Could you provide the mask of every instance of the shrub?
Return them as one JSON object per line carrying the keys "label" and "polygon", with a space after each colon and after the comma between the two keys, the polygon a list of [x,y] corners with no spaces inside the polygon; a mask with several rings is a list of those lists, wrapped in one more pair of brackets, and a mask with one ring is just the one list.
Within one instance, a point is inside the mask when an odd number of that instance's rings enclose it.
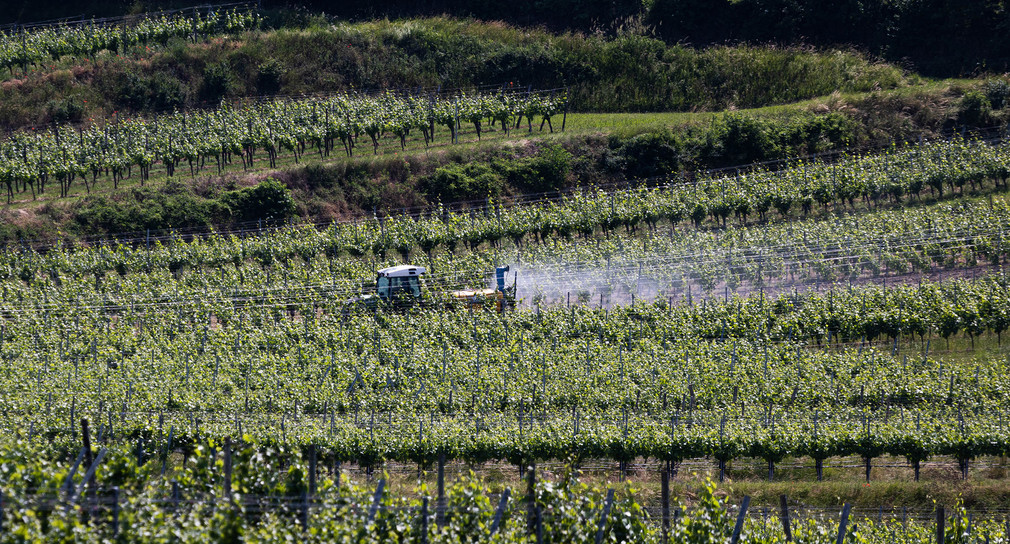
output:
{"label": "shrub", "polygon": [[616,138],[611,141],[611,151],[606,160],[613,169],[620,169],[627,176],[640,178],[666,175],[676,171],[680,167],[681,146],[670,132],[665,129],[659,132],[644,133],[622,141]]}
{"label": "shrub", "polygon": [[84,110],[84,106],[81,101],[74,97],[66,97],[64,98],[50,101],[47,106],[47,112],[52,121],[59,123],[66,123],[71,122],[75,123],[80,122],[83,118]]}
{"label": "shrub", "polygon": [[856,142],[857,124],[852,118],[840,113],[833,112],[827,114],[801,118],[792,122],[780,131],[780,145],[783,149],[785,155],[797,155],[818,153],[841,147],[848,146]]}
{"label": "shrub", "polygon": [[568,176],[572,166],[572,155],[558,144],[548,143],[543,145],[535,155],[517,160],[496,163],[511,185],[525,192],[546,192],[558,190],[566,186]]}
{"label": "shrub", "polygon": [[423,184],[426,193],[430,196],[445,202],[476,199],[500,195],[503,189],[503,179],[488,163],[472,162],[467,164],[453,163],[437,168],[433,174],[427,178]]}
{"label": "shrub", "polygon": [[226,60],[221,62],[208,65],[205,69],[203,75],[203,80],[200,89],[200,94],[202,100],[209,102],[218,102],[228,94],[232,87],[231,79],[230,68]]}
{"label": "shrub", "polygon": [[98,233],[140,232],[147,229],[156,230],[171,228],[206,227],[219,223],[229,215],[229,210],[218,201],[202,198],[183,188],[161,192],[148,188],[139,188],[113,197],[99,196],[89,196],[75,207],[73,220],[81,232]]}
{"label": "shrub", "polygon": [[290,191],[286,186],[273,178],[269,178],[253,187],[249,187],[224,193],[220,200],[231,210],[233,221],[254,221],[262,219],[275,222],[283,221],[293,216],[296,210],[294,200]]}
{"label": "shrub", "polygon": [[743,164],[777,158],[779,154],[778,144],[771,133],[772,125],[767,121],[737,114],[727,114],[717,118],[708,133],[702,151],[702,157],[707,160],[709,166],[727,166]]}
{"label": "shrub", "polygon": [[166,73],[158,72],[149,80],[150,100],[151,107],[155,110],[166,110],[182,108],[185,102],[185,93],[178,79],[172,77]]}
{"label": "shrub", "polygon": [[120,74],[119,80],[116,91],[118,101],[125,106],[134,110],[141,110],[150,107],[150,89],[149,82],[136,73],[131,71],[125,71]]}
{"label": "shrub", "polygon": [[985,97],[988,99],[993,110],[998,110],[1002,109],[1008,105],[1008,99],[1010,99],[1010,83],[1005,79],[1000,78],[987,80],[984,86]]}
{"label": "shrub", "polygon": [[160,72],[149,78],[128,71],[118,75],[115,89],[116,95],[116,102],[134,110],[166,110],[183,107],[185,101],[183,88],[179,81],[166,73]]}
{"label": "shrub", "polygon": [[279,62],[275,59],[270,59],[265,62],[260,64],[257,69],[257,75],[256,84],[257,92],[261,95],[275,95],[281,90],[281,78],[283,70]]}
{"label": "shrub", "polygon": [[962,123],[975,126],[980,126],[989,122],[991,118],[992,106],[987,96],[980,91],[977,90],[967,91],[963,97],[961,103],[958,113],[958,120]]}

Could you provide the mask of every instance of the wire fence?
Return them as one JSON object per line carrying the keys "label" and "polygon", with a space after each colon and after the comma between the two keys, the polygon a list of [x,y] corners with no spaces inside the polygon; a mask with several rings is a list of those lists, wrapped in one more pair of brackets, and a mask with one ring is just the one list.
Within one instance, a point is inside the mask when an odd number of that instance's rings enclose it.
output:
{"label": "wire fence", "polygon": [[[624,441],[648,425],[653,430],[670,433],[670,439],[707,437],[717,446],[775,432],[801,440],[816,441],[821,435],[825,444],[841,434],[858,440],[872,440],[884,429],[884,437],[906,428],[960,436],[966,446],[976,439],[973,429],[989,430],[991,440],[1005,432],[1002,413],[965,414],[959,410],[946,413],[897,415],[902,410],[887,408],[865,413],[828,414],[817,411],[805,418],[806,411],[753,410],[761,415],[729,414],[725,411],[677,410],[671,415],[605,413],[589,416],[576,411],[496,414],[463,412],[459,414],[413,417],[403,414],[369,412],[340,415],[300,415],[295,412],[251,413],[136,411],[111,407],[106,413],[74,398],[74,409],[38,407],[49,415],[20,417],[3,422],[3,427],[29,444],[72,443],[79,437],[75,416],[92,415],[98,423],[94,443],[135,452],[151,451],[164,460],[174,453],[192,452],[193,441],[202,436],[255,436],[294,446],[312,441],[333,442],[338,448],[349,428],[359,432],[361,444],[377,445],[389,440],[413,442],[430,451],[437,447],[439,433],[448,427],[454,436],[506,436],[517,440],[547,434],[558,440],[571,440],[571,444],[606,443],[624,433]],[[807,477],[812,469],[820,479],[824,470],[857,471],[869,483],[872,469],[891,469],[917,477],[922,470],[936,470],[942,480],[956,472],[961,480],[1003,478],[1010,468],[1005,458],[997,455],[971,455],[963,459],[949,453],[933,453],[917,463],[902,456],[880,452],[872,458],[853,454],[851,450],[815,459],[800,451],[775,462],[742,454],[718,462],[711,457],[688,457],[674,463],[689,472],[718,470],[720,480],[729,474],[781,480],[783,471]],[[646,473],[662,470],[665,461],[641,457],[625,461],[603,458],[588,458],[576,464],[579,469],[613,474]],[[378,464],[385,470],[420,473],[424,465],[386,459]],[[481,470],[507,471],[516,464],[492,460],[479,463]],[[544,464],[561,471],[568,463],[546,460]],[[376,465],[359,462],[358,467],[370,474]],[[111,406],[120,404],[114,399],[106,399]],[[137,452],[138,464],[146,456]],[[130,437],[151,434],[148,439]],[[924,450],[914,450],[913,455],[921,455]],[[882,480],[896,478],[891,474]]]}
{"label": "wire fence", "polygon": [[[805,532],[813,523],[818,533],[837,532],[839,542],[856,530],[856,524],[868,524],[859,534],[880,539],[882,533],[897,539],[886,542],[935,542],[941,544],[952,541],[990,542],[990,537],[1004,539],[1010,537],[1010,509],[998,508],[967,510],[957,505],[949,511],[941,503],[932,508],[897,506],[809,505],[790,500],[787,495],[780,495],[778,504],[756,504],[746,495],[740,501],[721,501],[717,508],[726,510],[728,527],[712,526],[710,506],[686,506],[670,493],[664,478],[662,496],[639,504],[636,514],[616,511],[624,504],[611,486],[595,506],[567,504],[584,498],[570,495],[560,501],[534,493],[535,476],[530,476],[528,492],[513,492],[509,486],[500,491],[478,490],[491,506],[485,509],[451,503],[440,479],[437,493],[396,494],[388,490],[385,478],[347,494],[339,485],[318,494],[314,473],[307,488],[298,495],[262,495],[232,492],[228,483],[214,485],[220,489],[184,489],[175,481],[170,482],[170,492],[135,491],[103,486],[85,480],[61,494],[20,495],[5,498],[0,505],[0,518],[6,531],[21,521],[9,512],[44,512],[54,517],[79,518],[93,528],[118,536],[123,525],[121,520],[132,513],[126,531],[141,529],[155,511],[163,512],[177,524],[191,514],[232,511],[252,527],[268,513],[288,520],[300,531],[337,522],[348,528],[370,530],[375,523],[396,523],[402,536],[423,542],[442,533],[446,526],[470,527],[474,542],[507,530],[527,534],[539,544],[546,541],[545,535],[580,525],[600,542],[612,531],[629,528],[628,523],[646,523],[664,543],[683,530],[682,524],[698,515],[703,521],[692,530],[726,531],[733,527],[731,543],[737,543],[743,534],[780,535],[787,541],[793,540],[793,531]],[[957,527],[958,533],[948,538],[944,529],[947,524]]]}

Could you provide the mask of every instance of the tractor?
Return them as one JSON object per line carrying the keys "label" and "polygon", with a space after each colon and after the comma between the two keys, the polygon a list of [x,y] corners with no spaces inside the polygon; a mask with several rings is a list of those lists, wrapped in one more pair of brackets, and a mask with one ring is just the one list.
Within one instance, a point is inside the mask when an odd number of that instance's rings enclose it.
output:
{"label": "tractor", "polygon": [[424,267],[411,265],[399,265],[378,270],[376,280],[376,294],[362,295],[347,301],[349,305],[360,306],[373,310],[382,307],[402,309],[418,306],[443,304],[448,307],[461,307],[466,308],[489,307],[500,312],[515,306],[515,281],[511,287],[506,287],[506,276],[509,270],[508,266],[497,267],[495,273],[497,288],[471,289],[449,291],[446,297],[425,297],[421,279],[427,271]]}

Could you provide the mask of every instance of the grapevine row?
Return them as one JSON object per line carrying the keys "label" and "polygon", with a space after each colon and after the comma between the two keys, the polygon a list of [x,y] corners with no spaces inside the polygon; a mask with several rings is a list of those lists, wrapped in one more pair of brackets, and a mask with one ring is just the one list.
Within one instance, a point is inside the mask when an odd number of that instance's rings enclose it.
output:
{"label": "grapevine row", "polygon": [[411,131],[422,133],[426,144],[434,141],[436,127],[449,128],[454,142],[460,119],[475,124],[479,136],[483,122],[494,124],[507,133],[525,119],[530,124],[536,116],[546,121],[563,110],[566,93],[531,93],[461,94],[454,96],[399,96],[389,92],[375,96],[352,94],[296,99],[278,99],[245,106],[222,105],[217,110],[176,113],[149,119],[112,120],[80,129],[66,124],[47,130],[22,130],[0,144],[0,182],[6,186],[8,202],[19,192],[44,193],[50,181],[59,183],[60,196],[66,196],[75,182],[83,183],[88,192],[99,176],[111,175],[116,186],[138,168],[142,184],[156,163],[164,165],[170,177],[181,163],[188,163],[192,175],[210,159],[221,169],[238,157],[246,168],[254,166],[257,151],[266,153],[271,167],[275,167],[279,151],[293,152],[296,162],[312,147],[324,158],[339,144],[349,156],[366,135],[377,153],[380,138],[389,133],[398,136],[402,147]]}
{"label": "grapevine row", "polygon": [[[648,509],[641,493],[625,487],[609,497],[605,489],[579,482],[578,473],[568,469],[557,482],[539,482],[505,495],[472,475],[448,482],[443,493],[419,485],[405,497],[389,491],[384,479],[368,487],[348,481],[330,459],[307,452],[237,443],[222,454],[219,442],[206,442],[195,449],[185,466],[171,471],[172,481],[158,477],[160,452],[121,451],[114,445],[99,465],[91,493],[74,497],[64,484],[69,480],[72,492],[85,481],[68,460],[49,461],[50,452],[19,444],[3,447],[4,465],[11,477],[4,482],[4,502],[0,520],[9,532],[29,541],[47,541],[73,537],[74,542],[204,542],[209,535],[225,535],[246,542],[353,540],[357,542],[458,542],[463,534],[468,542],[588,541],[657,543],[664,542],[726,542],[734,531],[737,514],[709,481],[702,485],[692,507],[675,498],[664,506],[668,511]],[[843,532],[839,526],[838,508],[813,509],[791,506],[791,541],[803,544],[830,544],[840,532],[845,539],[869,544],[933,542],[932,512],[867,512],[853,511]],[[1007,542],[1006,528],[998,518],[969,516],[959,500],[947,521],[949,541],[973,535],[993,543]],[[783,541],[785,522],[754,504],[739,533],[741,544],[770,544]]]}
{"label": "grapevine row", "polygon": [[261,17],[254,11],[231,10],[211,11],[202,14],[198,12],[193,15],[173,14],[144,17],[133,24],[122,23],[109,25],[92,23],[62,24],[29,30],[19,29],[0,32],[0,65],[10,70],[17,66],[24,69],[68,57],[93,56],[104,50],[122,53],[131,47],[140,46],[163,45],[172,39],[237,33],[258,28]]}

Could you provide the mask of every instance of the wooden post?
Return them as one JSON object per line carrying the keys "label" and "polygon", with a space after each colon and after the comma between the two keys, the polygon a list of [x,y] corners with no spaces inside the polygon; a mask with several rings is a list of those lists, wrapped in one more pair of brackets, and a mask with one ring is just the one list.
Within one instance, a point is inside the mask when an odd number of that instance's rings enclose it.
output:
{"label": "wooden post", "polygon": [[510,497],[511,492],[509,488],[506,488],[502,494],[497,508],[495,513],[490,531],[490,534],[493,535],[501,528],[504,512]]}
{"label": "wooden post", "polygon": [[117,536],[119,531],[120,503],[119,487],[113,487],[112,490],[113,514],[112,518],[112,528],[113,536]]}
{"label": "wooden post", "polygon": [[604,536],[607,518],[613,505],[614,495],[614,489],[610,488],[608,491],[605,503],[598,524],[598,528],[595,540],[596,544],[601,544]]}
{"label": "wooden post", "polygon": [[143,445],[143,438],[138,438],[136,445],[135,452],[136,462],[138,467],[143,466],[146,460],[145,457],[145,453]]}
{"label": "wooden post", "polygon": [[367,520],[369,524],[373,521],[380,507],[385,485],[385,479],[380,479],[373,497],[373,502],[369,510]]}
{"label": "wooden post", "polygon": [[669,460],[664,465],[661,476],[661,490],[662,512],[662,522],[663,540],[664,544],[668,541],[669,537],[670,523],[669,492]]}
{"label": "wooden post", "polygon": [[174,425],[170,427],[168,435],[168,441],[165,448],[162,459],[162,465],[161,474],[164,475],[167,469],[167,463],[169,455],[170,455],[174,432]]}
{"label": "wooden post", "polygon": [[440,454],[438,459],[437,480],[438,495],[436,509],[436,521],[440,528],[445,525],[445,515],[446,503],[444,487],[444,478],[445,456],[444,454]]}
{"label": "wooden post", "polygon": [[745,495],[742,500],[736,523],[731,538],[731,544],[738,544],[746,517],[746,513],[750,502],[750,497]]}
{"label": "wooden post", "polygon": [[224,445],[224,483],[223,485],[224,495],[229,501],[231,498],[232,463],[231,441],[231,437],[226,437]]}
{"label": "wooden post", "polygon": [[792,537],[789,514],[787,499],[787,495],[781,495],[780,499],[781,519],[785,536],[786,542],[792,542]]}
{"label": "wooden post", "polygon": [[83,460],[85,465],[90,467],[93,461],[90,436],[89,423],[87,418],[82,418],[81,421],[83,449],[84,453],[84,458]]}
{"label": "wooden post", "polygon": [[89,481],[93,481],[95,473],[99,464],[100,464],[107,452],[107,448],[102,448],[92,463],[87,470],[81,482],[73,496],[73,498],[79,497],[83,492]]}
{"label": "wooden post", "polygon": [[422,499],[421,516],[420,524],[421,540],[420,538],[422,544],[427,544],[428,540],[428,503],[429,501],[427,495]]}
{"label": "wooden post", "polygon": [[171,484],[171,496],[172,512],[178,512],[178,506],[182,498],[180,489],[178,481],[172,479]]}
{"label": "wooden post", "polygon": [[538,504],[535,509],[536,535],[536,544],[544,544],[544,529],[542,515],[542,510]]}
{"label": "wooden post", "polygon": [[844,544],[846,533],[848,520],[851,508],[850,504],[847,503],[843,505],[836,544]]}
{"label": "wooden post", "polygon": [[314,496],[317,490],[316,473],[316,449],[315,445],[309,445],[309,480],[308,493]]}
{"label": "wooden post", "polygon": [[73,488],[73,477],[83,460],[85,452],[83,446],[76,460],[68,472],[60,489],[65,492],[68,501],[72,498]]}
{"label": "wooden post", "polygon": [[535,463],[531,463],[527,471],[528,484],[527,497],[527,527],[528,533],[534,533],[535,529],[535,509],[536,499],[535,495],[536,473],[536,467]]}
{"label": "wooden post", "polygon": [[94,478],[94,469],[98,467],[92,456],[90,433],[88,418],[82,418],[81,421],[83,446],[85,455],[84,458],[85,463],[89,468],[76,495],[80,495],[83,490],[86,490],[89,499],[93,499],[95,491]]}
{"label": "wooden post", "polygon": [[566,87],[565,94],[565,106],[563,114],[563,118],[561,130],[563,132],[565,131],[566,121],[568,110],[569,103],[568,102],[569,98],[568,95],[568,91]]}
{"label": "wooden post", "polygon": [[936,544],[944,544],[944,536],[945,530],[944,526],[945,522],[945,514],[943,505],[938,505],[936,511]]}
{"label": "wooden post", "polygon": [[[308,531],[309,505],[309,495],[308,491],[303,489],[300,499],[299,511],[300,524],[303,532]],[[382,483],[380,480],[380,487]]]}

